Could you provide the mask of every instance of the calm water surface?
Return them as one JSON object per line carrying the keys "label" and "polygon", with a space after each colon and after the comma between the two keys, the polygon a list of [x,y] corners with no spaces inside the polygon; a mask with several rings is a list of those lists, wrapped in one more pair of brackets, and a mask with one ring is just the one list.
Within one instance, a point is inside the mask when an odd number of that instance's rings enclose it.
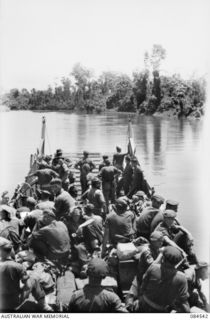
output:
{"label": "calm water surface", "polygon": [[[202,121],[192,120],[185,120],[163,119],[151,117],[133,116],[133,128],[138,157],[146,177],[151,185],[155,186],[156,192],[162,195],[167,199],[173,199],[180,202],[178,215],[180,220],[194,235],[196,251],[201,259],[208,260],[209,249],[207,241],[208,223],[205,219],[205,214],[201,208],[202,196],[200,173],[201,146],[203,125]],[[29,155],[34,152],[39,145],[41,128],[41,119],[44,114],[47,120],[47,132],[46,153],[53,154],[58,147],[67,152],[73,152],[87,150],[105,153],[114,151],[117,144],[126,152],[128,114],[82,115],[52,112],[46,113],[38,113],[26,111],[0,112],[0,144],[1,148],[0,192],[6,189],[12,192],[17,184],[22,181],[29,169]]]}

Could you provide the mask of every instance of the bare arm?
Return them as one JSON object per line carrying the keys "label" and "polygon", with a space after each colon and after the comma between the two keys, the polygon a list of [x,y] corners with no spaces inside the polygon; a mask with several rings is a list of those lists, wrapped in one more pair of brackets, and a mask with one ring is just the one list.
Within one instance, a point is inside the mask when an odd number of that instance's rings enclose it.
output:
{"label": "bare arm", "polygon": [[102,257],[104,257],[106,252],[106,247],[107,243],[109,240],[109,229],[107,225],[104,232],[104,236],[102,246]]}

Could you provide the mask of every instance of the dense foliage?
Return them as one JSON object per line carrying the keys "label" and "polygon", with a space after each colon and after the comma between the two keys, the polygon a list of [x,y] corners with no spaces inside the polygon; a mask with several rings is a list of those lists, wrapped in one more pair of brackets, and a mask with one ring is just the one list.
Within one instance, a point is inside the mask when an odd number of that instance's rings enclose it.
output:
{"label": "dense foliage", "polygon": [[184,80],[178,75],[167,76],[161,75],[160,68],[161,62],[165,59],[166,53],[165,49],[158,45],[154,45],[151,53],[146,52],[144,58],[144,69],[133,73],[132,78],[125,74],[113,72],[104,72],[96,79],[91,71],[77,63],[73,68],[69,76],[61,79],[60,84],[55,86],[54,88],[50,87],[46,90],[39,90],[33,89],[29,91],[26,89],[19,90],[13,89],[3,97],[3,103],[13,110],[18,110],[22,109],[29,110],[66,110],[92,112],[101,112],[107,109],[112,109],[124,112],[136,112],[144,114],[166,113],[178,116],[189,116],[200,117],[204,112],[204,107],[206,95],[206,83],[204,78]]}

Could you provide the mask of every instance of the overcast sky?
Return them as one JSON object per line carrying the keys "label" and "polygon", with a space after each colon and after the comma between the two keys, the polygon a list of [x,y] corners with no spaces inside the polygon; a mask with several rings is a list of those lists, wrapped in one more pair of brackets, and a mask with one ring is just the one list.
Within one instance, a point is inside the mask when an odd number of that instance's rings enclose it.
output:
{"label": "overcast sky", "polygon": [[49,84],[53,85],[63,76],[68,76],[75,62],[80,62],[85,66],[94,70],[97,76],[101,71],[111,70],[125,72],[131,75],[136,68],[141,69],[143,65],[143,55],[146,50],[150,50],[153,44],[161,44],[166,50],[167,56],[162,68],[164,72],[179,73],[185,77],[193,74],[202,76],[208,72],[209,39],[210,1],[206,0],[61,0],[0,0],[1,28],[1,45],[0,58],[1,68],[0,87],[5,90],[12,88],[46,88]]}

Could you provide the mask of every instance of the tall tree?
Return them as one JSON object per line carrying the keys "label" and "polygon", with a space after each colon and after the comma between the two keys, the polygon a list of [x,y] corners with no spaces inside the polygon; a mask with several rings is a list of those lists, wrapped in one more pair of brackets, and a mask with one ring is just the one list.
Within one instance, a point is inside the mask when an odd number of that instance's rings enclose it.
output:
{"label": "tall tree", "polygon": [[86,100],[89,98],[90,94],[90,82],[93,75],[93,72],[90,70],[84,67],[79,63],[78,63],[76,64],[75,64],[71,73],[71,74],[74,78],[77,89],[75,97],[77,106],[79,108],[84,108],[85,104],[85,100]]}
{"label": "tall tree", "polygon": [[152,66],[154,72],[155,71],[159,71],[159,70],[162,60],[164,60],[166,56],[166,50],[159,44],[154,44],[152,50],[150,57],[150,62]]}

